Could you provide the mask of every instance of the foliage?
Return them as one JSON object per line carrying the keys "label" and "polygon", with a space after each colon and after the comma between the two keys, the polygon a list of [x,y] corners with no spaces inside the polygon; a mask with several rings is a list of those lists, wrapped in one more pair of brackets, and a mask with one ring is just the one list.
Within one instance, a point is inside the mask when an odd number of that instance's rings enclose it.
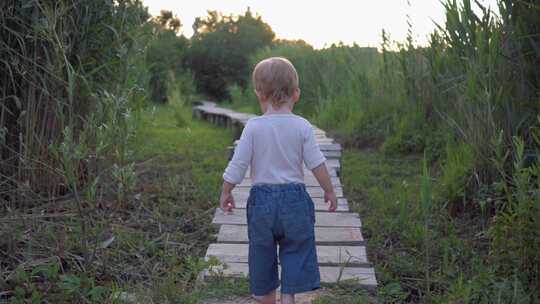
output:
{"label": "foliage", "polygon": [[[120,1],[113,5],[111,1],[78,1],[66,0],[54,2],[16,1],[2,1],[1,16],[2,20],[0,54],[4,61],[0,66],[1,84],[0,125],[4,140],[0,147],[1,161],[0,168],[2,201],[9,201],[2,206],[32,206],[31,202],[44,201],[65,195],[69,188],[64,181],[65,176],[71,174],[72,182],[84,183],[91,164],[87,154],[70,161],[74,163],[61,165],[53,156],[49,147],[63,141],[66,134],[72,136],[75,143],[80,139],[87,141],[89,151],[93,150],[96,143],[95,133],[79,134],[88,124],[86,118],[101,104],[101,94],[106,91],[118,93],[133,80],[126,76],[131,63],[127,58],[134,54],[132,48],[136,30],[148,15],[139,0]],[[68,165],[75,172],[64,172]]]}
{"label": "foliage", "polygon": [[167,88],[168,88],[168,97],[169,103],[174,110],[174,115],[176,122],[176,126],[180,128],[186,127],[188,123],[184,116],[184,112],[186,111],[186,107],[190,104],[188,101],[191,97],[194,92],[194,86],[190,79],[183,79],[177,80],[173,72],[169,72],[169,76]]}
{"label": "foliage", "polygon": [[[336,44],[318,51],[302,41],[275,40],[270,26],[249,11],[239,16],[226,16],[214,11],[194,22],[195,34],[190,40],[177,34],[183,24],[168,10],[151,19],[139,0],[110,0],[10,1],[0,3],[0,178],[0,287],[0,297],[15,302],[115,302],[128,291],[146,301],[194,303],[212,291],[196,282],[196,275],[210,263],[199,259],[211,238],[210,221],[231,134],[191,120],[189,104],[197,93],[231,101],[233,107],[259,112],[249,75],[255,64],[268,56],[289,57],[299,72],[302,96],[296,110],[323,128],[337,133],[347,146],[381,149],[344,153],[344,183],[354,209],[362,213],[370,258],[376,265],[382,303],[421,302],[517,303],[539,301],[539,159],[540,9],[534,0],[500,0],[498,17],[478,2],[445,0],[446,21],[431,34],[429,46],[414,46],[411,28],[405,43],[392,42],[384,30],[381,50]],[[320,300],[356,303],[366,295],[357,291],[336,289],[334,294]],[[222,294],[246,291],[245,281],[235,289],[228,280],[216,283]],[[144,109],[147,99],[168,105]],[[415,154],[426,153],[423,165]]]}
{"label": "foliage", "polygon": [[[489,228],[488,233],[492,240],[490,251],[490,258],[493,263],[495,271],[515,280],[514,284],[520,284],[524,290],[537,290],[540,283],[540,244],[538,240],[540,224],[540,189],[539,184],[540,168],[539,163],[527,164],[525,152],[525,143],[523,139],[514,136],[514,147],[516,151],[512,159],[513,170],[510,176],[503,171],[500,173],[505,177],[494,185],[499,194],[493,203],[496,207],[497,211],[493,219],[494,224]],[[532,132],[536,144],[540,145],[540,130],[536,127]],[[502,170],[500,158],[496,163],[497,169]],[[540,155],[540,151],[536,150],[535,156]],[[504,159],[507,155],[501,155]],[[539,293],[535,296],[540,298]]]}
{"label": "foliage", "polygon": [[[361,211],[374,214],[372,223],[368,218],[364,227],[374,243],[370,248],[384,255],[374,259],[382,268],[382,293],[384,302],[418,301],[520,302],[538,299],[537,234],[536,208],[538,143],[534,142],[539,100],[538,54],[540,9],[530,1],[500,1],[499,17],[477,2],[477,14],[469,1],[446,1],[444,5],[448,19],[430,37],[430,44],[426,47],[416,47],[412,42],[411,31],[406,43],[392,43],[384,31],[382,53],[372,56],[355,51],[355,47],[334,46],[324,50],[315,50],[301,41],[276,43],[274,47],[262,50],[252,57],[252,66],[261,59],[272,56],[284,56],[291,59],[300,74],[302,97],[295,110],[308,117],[319,126],[342,134],[346,144],[379,148],[390,158],[426,152],[428,162],[433,165],[437,182],[430,195],[423,195],[422,199],[415,194],[429,188],[424,174],[424,187],[417,186],[411,190],[411,182],[407,179],[398,184],[399,177],[415,171],[410,168],[399,168],[381,175],[384,167],[368,171],[378,182],[361,186],[360,197],[369,196],[369,208]],[[249,88],[241,94],[234,88],[232,105],[237,108],[255,104]],[[355,180],[346,187],[358,188],[365,180]],[[389,243],[402,249],[396,251],[384,248]],[[429,202],[427,209],[415,204],[419,201]],[[367,169],[353,165],[352,170],[363,172]],[[419,253],[412,248],[421,248]]]}
{"label": "foliage", "polygon": [[151,100],[158,103],[166,103],[168,100],[167,95],[168,89],[169,73],[172,71],[175,77],[183,77],[180,75],[189,75],[189,71],[185,68],[184,62],[189,43],[188,39],[183,36],[177,36],[177,32],[179,31],[181,26],[180,21],[176,18],[168,11],[162,11],[160,16],[155,17],[154,21],[146,25],[153,31],[152,39],[149,43],[146,53],[146,60],[148,67],[148,73],[150,74],[149,85]]}
{"label": "foliage", "polygon": [[254,16],[248,8],[244,15],[236,16],[225,16],[215,11],[209,11],[207,18],[197,18],[193,24],[194,31],[187,59],[188,65],[192,71],[199,91],[217,99],[223,99],[227,97],[227,89],[229,85],[236,84],[245,88],[250,74],[249,57],[259,49],[271,44],[274,34],[269,25],[264,22],[260,16]]}
{"label": "foliage", "polygon": [[160,15],[155,17],[154,20],[157,25],[159,25],[159,30],[168,30],[177,33],[179,32],[182,26],[180,19],[177,16],[173,15],[172,11],[168,10],[160,10]]}
{"label": "foliage", "polygon": [[[314,116],[321,127],[328,128],[334,128],[346,122],[351,126],[354,118],[349,116],[357,114],[364,99],[370,94],[368,75],[375,71],[379,56],[375,48],[363,48],[356,46],[349,47],[342,45],[333,45],[329,48],[321,50],[315,50],[309,45],[302,41],[293,41],[279,40],[272,47],[260,50],[250,61],[250,71],[262,59],[275,56],[287,57],[294,65],[299,75],[301,92],[301,101],[296,105],[295,110],[305,116]],[[244,90],[242,95],[236,94],[232,99],[234,105],[256,104],[252,83],[249,83],[248,88]],[[339,124],[334,120],[336,116],[345,118]]]}
{"label": "foliage", "polygon": [[441,187],[440,185],[441,193],[438,194],[447,201],[457,205],[459,200],[466,200],[466,190],[470,182],[472,171],[474,167],[474,156],[472,148],[468,144],[461,142],[456,143],[448,143],[446,150],[446,158],[442,166],[442,175],[440,178]]}
{"label": "foliage", "polygon": [[[439,205],[437,193],[441,191],[439,182],[428,174],[420,158],[411,156],[394,158],[379,151],[368,151],[353,150],[344,152],[343,165],[343,185],[352,209],[362,214],[364,236],[367,240],[369,259],[374,263],[379,283],[379,303],[535,303],[539,296],[534,285],[527,286],[524,282],[533,282],[538,273],[534,268],[538,258],[537,242],[532,241],[534,229],[538,227],[538,208],[533,203],[538,194],[537,190],[522,197],[519,208],[523,208],[519,215],[509,209],[494,218],[497,223],[486,230],[487,221],[471,218],[452,217],[444,206]],[[516,191],[509,189],[512,196],[518,197]]]}
{"label": "foliage", "polygon": [[[130,153],[126,163],[137,162],[132,168],[136,177],[121,206],[116,204],[117,180],[102,175],[103,182],[82,197],[85,217],[77,215],[77,207],[68,201],[54,203],[56,213],[38,213],[26,215],[16,210],[3,217],[0,223],[0,259],[3,271],[0,280],[2,295],[0,299],[20,303],[31,301],[58,303],[88,302],[93,303],[117,302],[134,297],[142,302],[167,302],[197,303],[204,297],[245,292],[247,287],[245,282],[235,283],[223,280],[219,282],[207,284],[196,281],[198,273],[215,262],[201,259],[215,232],[210,224],[219,188],[219,181],[227,160],[227,148],[232,138],[230,131],[217,128],[203,122],[191,120],[190,109],[175,101],[170,105],[143,110],[138,132],[132,136],[101,129],[103,142],[108,142],[107,137],[127,140]],[[177,106],[188,126],[177,128],[173,105]],[[127,114],[114,111],[112,103],[103,109],[108,116],[121,117]],[[108,146],[99,150],[105,155],[120,148]],[[80,239],[88,243],[89,252],[86,256]],[[100,190],[108,185],[115,191],[107,192]],[[82,220],[86,221],[86,236],[82,230]],[[76,146],[73,151],[83,151]]]}

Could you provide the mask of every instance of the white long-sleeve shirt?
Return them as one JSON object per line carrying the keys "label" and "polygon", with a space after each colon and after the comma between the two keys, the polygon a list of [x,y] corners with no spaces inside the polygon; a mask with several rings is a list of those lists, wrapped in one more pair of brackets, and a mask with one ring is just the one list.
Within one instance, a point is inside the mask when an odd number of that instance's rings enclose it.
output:
{"label": "white long-sleeve shirt", "polygon": [[232,159],[229,163],[223,175],[224,180],[233,184],[239,184],[245,176],[248,167],[250,167],[250,174],[253,184],[265,183],[269,184],[292,183],[304,183],[303,163],[310,170],[314,169],[326,160],[315,140],[313,129],[312,125],[305,119],[294,114],[268,114],[250,119],[245,126],[238,144],[236,148]]}

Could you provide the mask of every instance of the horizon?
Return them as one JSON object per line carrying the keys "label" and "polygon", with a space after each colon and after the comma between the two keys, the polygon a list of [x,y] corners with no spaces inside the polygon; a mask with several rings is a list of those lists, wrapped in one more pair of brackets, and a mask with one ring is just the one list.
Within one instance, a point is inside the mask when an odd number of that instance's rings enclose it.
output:
{"label": "horizon", "polygon": [[[270,2],[259,0],[237,0],[233,1],[201,0],[196,3],[190,3],[182,7],[182,2],[170,0],[143,0],[144,5],[148,6],[149,12],[154,16],[159,15],[161,10],[169,10],[180,19],[182,26],[180,33],[189,38],[193,33],[192,26],[196,17],[206,17],[209,10],[214,10],[226,15],[237,15],[244,14],[248,7],[254,15],[260,16],[264,22],[268,23],[276,35],[276,39],[303,40],[318,49],[341,43],[348,45],[356,44],[363,47],[374,47],[379,48],[382,42],[382,32],[383,28],[390,36],[390,40],[400,42],[405,41],[409,28],[407,21],[411,21],[413,41],[417,45],[426,45],[428,36],[436,27],[435,23],[443,24],[445,20],[443,4],[439,1],[410,1],[410,6],[407,0],[385,0],[381,1],[371,0],[359,4],[344,0],[336,0],[331,5],[324,2],[310,2],[302,0],[287,3],[289,9],[285,10],[275,4],[286,3],[282,0]],[[479,0],[482,4],[497,12],[497,0]]]}

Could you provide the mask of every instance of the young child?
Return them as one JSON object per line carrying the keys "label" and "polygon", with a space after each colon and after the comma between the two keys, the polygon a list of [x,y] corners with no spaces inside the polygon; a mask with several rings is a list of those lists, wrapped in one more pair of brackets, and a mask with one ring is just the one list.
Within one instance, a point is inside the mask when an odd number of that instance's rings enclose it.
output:
{"label": "young child", "polygon": [[256,93],[263,115],[249,120],[244,129],[233,157],[223,175],[224,181],[220,201],[221,208],[225,211],[229,211],[236,206],[231,192],[235,185],[242,181],[249,165],[252,185],[247,204],[247,215],[249,246],[249,269],[250,289],[253,297],[260,303],[276,303],[276,289],[279,287],[277,245],[279,245],[279,261],[281,265],[281,301],[285,304],[294,303],[294,294],[313,290],[320,287],[320,277],[316,252],[314,230],[315,216],[314,205],[305,188],[303,164],[311,170],[324,191],[325,202],[330,202],[329,211],[336,211],[337,201],[331,181],[325,165],[325,158],[317,145],[311,124],[305,119],[291,112],[300,95],[298,75],[293,65],[286,58],[274,57],[263,60],[256,65],[252,76]]}

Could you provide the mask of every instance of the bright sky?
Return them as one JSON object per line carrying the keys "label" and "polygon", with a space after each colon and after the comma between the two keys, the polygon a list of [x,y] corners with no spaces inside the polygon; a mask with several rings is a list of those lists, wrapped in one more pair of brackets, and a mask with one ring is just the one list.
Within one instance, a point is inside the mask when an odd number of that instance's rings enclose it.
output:
{"label": "bright sky", "polygon": [[[425,44],[428,34],[432,32],[435,27],[433,21],[442,24],[445,20],[443,7],[439,0],[410,0],[411,6],[407,6],[407,0],[334,0],[330,1],[304,0],[200,0],[193,1],[183,0],[143,0],[152,15],[158,15],[161,9],[171,10],[179,17],[183,25],[182,32],[189,38],[192,34],[192,24],[197,16],[207,16],[206,10],[216,10],[225,14],[243,14],[249,6],[252,12],[261,15],[263,20],[271,26],[278,38],[293,39],[302,39],[319,49],[333,43],[342,42],[349,45],[355,42],[361,46],[381,46],[381,32],[384,28],[390,35],[392,40],[404,41],[407,33],[407,13],[411,18],[415,43]],[[479,0],[483,4],[496,10],[496,0]]]}

